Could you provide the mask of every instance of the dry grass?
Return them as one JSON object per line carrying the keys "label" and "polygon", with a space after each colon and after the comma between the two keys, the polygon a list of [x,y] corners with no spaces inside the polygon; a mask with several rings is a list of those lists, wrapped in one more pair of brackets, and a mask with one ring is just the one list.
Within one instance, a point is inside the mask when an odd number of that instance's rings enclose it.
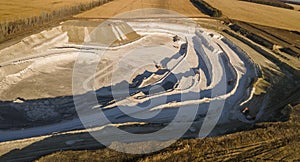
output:
{"label": "dry grass", "polygon": [[268,26],[285,29],[300,31],[300,12],[293,10],[286,9],[258,4],[245,2],[237,0],[206,0],[209,4],[218,9],[222,11],[223,15],[226,16],[231,19],[234,19],[257,24]]}
{"label": "dry grass", "polygon": [[[138,0],[140,1],[134,0],[115,0],[113,1],[91,10],[75,16],[77,18],[109,18],[125,12],[126,12],[139,9],[151,8],[155,8],[171,10],[177,12],[186,16],[194,17],[197,16],[208,16],[201,12],[195,7],[193,5],[189,0],[178,0],[175,2],[171,0]],[[141,17],[145,16],[147,15],[141,15]]]}
{"label": "dry grass", "polygon": [[58,152],[41,158],[37,161],[43,162],[58,161],[95,161],[99,160],[104,161],[178,161],[258,161],[256,160],[263,161],[267,160],[272,161],[291,161],[300,159],[299,151],[300,151],[299,125],[300,109],[300,105],[292,109],[292,115],[288,122],[260,123],[252,130],[217,137],[201,139],[197,139],[181,140],[162,151],[146,155],[132,155],[119,153],[108,149],[102,149],[94,151],[70,151]]}
{"label": "dry grass", "polygon": [[44,12],[50,12],[58,9],[63,8],[70,6],[74,6],[79,4],[82,3],[88,3],[94,1],[92,0],[46,0],[48,1],[42,0],[32,0],[29,2],[25,2],[22,0],[15,0],[3,1],[4,0],[0,1],[0,21],[13,20],[26,18],[40,15]]}

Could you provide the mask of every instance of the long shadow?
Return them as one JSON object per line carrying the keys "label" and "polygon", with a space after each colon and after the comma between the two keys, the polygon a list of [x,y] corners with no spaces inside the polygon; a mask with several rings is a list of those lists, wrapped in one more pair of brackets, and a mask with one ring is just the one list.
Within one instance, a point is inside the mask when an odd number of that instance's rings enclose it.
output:
{"label": "long shadow", "polygon": [[[61,122],[65,123],[66,122],[70,123],[74,121],[78,124],[74,129],[84,128],[83,127],[78,119],[77,112],[74,103],[74,98],[92,95],[96,94],[97,99],[100,106],[105,106],[128,97],[134,94],[139,92],[143,92],[147,95],[151,89],[153,91],[153,86],[164,87],[160,92],[165,91],[172,90],[174,86],[177,81],[171,74],[166,80],[162,82],[158,85],[152,85],[141,88],[129,88],[129,93],[124,95],[119,98],[115,98],[112,92],[113,88],[117,89],[121,86],[125,86],[130,87],[130,83],[123,81],[115,85],[101,88],[93,92],[88,92],[84,94],[76,96],[63,96],[52,98],[43,98],[31,100],[26,100],[19,98],[15,101],[0,101],[0,109],[1,107],[0,116],[0,132],[6,132],[6,136],[5,134],[0,134],[0,141],[6,141],[6,137],[10,140],[14,139],[13,135],[9,136],[7,132],[11,130],[22,130],[26,131],[28,129],[38,127],[43,127],[50,128],[49,124],[50,125],[57,124]],[[138,76],[133,80],[136,82],[141,82],[145,78],[152,74],[146,71],[142,75]],[[161,75],[167,72],[167,70],[159,70],[153,74]],[[49,130],[43,130],[40,135],[48,134],[52,132]],[[86,109],[91,110],[94,105],[89,105]],[[173,57],[168,59],[176,59],[178,53]],[[90,102],[88,101],[81,101],[84,102]],[[21,134],[16,136],[22,136]]]}
{"label": "long shadow", "polygon": [[[75,134],[59,135],[54,135],[33,143],[21,149],[16,149],[12,150],[5,154],[0,157],[0,161],[14,161],[27,162],[36,160],[41,157],[49,154],[61,151],[70,150],[91,150],[100,149],[105,147],[97,141],[88,133],[79,133]],[[21,146],[24,143],[20,143]]]}
{"label": "long shadow", "polygon": [[[0,107],[2,111],[0,111],[1,122],[0,127],[1,131],[8,129],[20,129],[41,126],[52,124],[69,120],[72,120],[77,117],[77,115],[74,103],[73,96],[62,96],[60,97],[50,98],[46,98],[31,100],[26,100],[18,99],[22,102],[14,102],[10,101],[4,102],[0,102]],[[175,85],[182,77],[186,77],[190,76],[194,74],[191,70],[187,72],[180,74],[176,76],[172,74],[167,77],[164,81],[158,84],[152,85],[147,86],[142,88],[129,88],[129,93],[124,95],[119,98],[115,98],[112,92],[113,86],[104,87],[99,89],[95,92],[100,106],[105,106],[117,101],[117,100],[121,100],[139,92],[143,92],[147,97],[152,89],[152,94],[155,93],[161,93],[161,92],[173,90]],[[136,82],[141,82],[146,77],[153,75],[149,72],[145,71],[144,74],[138,76],[133,80]],[[175,101],[180,102],[180,95],[173,95],[169,96],[166,102],[170,102]],[[115,85],[114,89],[118,89],[120,85],[124,85],[128,87],[133,86],[125,81],[124,81]],[[159,70],[155,74],[161,75],[167,71]],[[141,107],[146,107],[147,103],[146,102],[137,105]],[[164,87],[159,89],[157,91],[153,91],[153,87]],[[178,59],[178,53],[173,57],[168,59]],[[82,95],[88,95],[92,92],[87,93]],[[0,134],[0,142],[2,139]]]}
{"label": "long shadow", "polygon": [[[21,149],[16,149],[12,150],[5,154],[0,157],[0,161],[32,161],[49,154],[62,151],[71,150],[93,150],[105,148],[105,146],[100,143],[96,140],[88,133],[79,133],[75,134],[60,134],[54,135],[33,143]],[[226,130],[220,132],[218,128],[214,129],[208,136],[213,136],[225,134],[232,132],[238,131],[238,128],[245,128],[245,124],[241,123],[235,123],[235,127],[230,128],[226,128]],[[209,103],[205,103],[198,106],[198,111],[195,120],[200,121],[204,118],[208,108],[210,104]],[[198,137],[196,133],[194,133],[187,131],[183,137],[185,138],[190,137]],[[233,106],[229,102],[225,102],[224,108],[225,107]],[[139,131],[143,130],[143,126],[139,126]],[[173,113],[167,110],[167,111],[163,112],[168,114]],[[173,108],[175,109],[170,111],[177,111],[178,108]],[[156,127],[158,130],[162,128],[161,124],[160,127]],[[133,133],[139,133],[137,132],[130,132]],[[161,141],[158,138],[157,141]],[[197,128],[196,132],[199,131]],[[240,121],[235,121],[238,122]],[[122,129],[125,130],[127,129]],[[151,130],[154,131],[156,130]]]}
{"label": "long shadow", "polygon": [[[25,128],[44,125],[48,123],[59,122],[63,119],[66,120],[76,117],[76,111],[74,106],[73,97],[71,96],[61,96],[63,97],[47,98],[43,98],[39,99],[29,100],[18,99],[20,102],[10,101],[0,101],[0,130],[21,128]],[[38,109],[41,114],[34,114],[34,111],[37,111]],[[47,109],[52,110],[47,112],[46,113]],[[44,113],[44,116],[40,115]],[[0,138],[1,140],[1,133]]]}
{"label": "long shadow", "polygon": [[[24,122],[27,124],[27,127],[34,127],[38,125],[39,121],[48,121],[39,125],[51,124],[60,122],[63,120],[73,120],[77,117],[73,99],[73,96],[63,96],[65,97],[48,98],[33,100],[27,100],[19,103],[13,102],[0,102],[0,107],[3,110],[11,110],[8,112],[0,112],[2,118],[1,127],[2,130],[9,128],[21,129],[25,127],[20,123]],[[58,135],[49,137],[34,143],[22,149],[13,150],[0,157],[0,161],[32,161],[44,155],[63,150],[99,149],[104,147],[91,137],[91,135],[87,133],[82,133],[78,134]],[[178,107],[163,110],[157,115],[151,118],[144,120],[131,117],[126,114],[117,107],[109,109],[103,111],[112,123],[128,122],[133,121],[139,121],[143,122],[154,123],[158,121],[163,122],[166,124],[172,121],[178,111]],[[157,92],[156,93],[171,91],[175,88],[176,83],[184,77],[189,77],[194,75],[194,69],[190,67],[190,70],[182,73],[174,74],[169,75],[163,82],[159,83],[159,86],[164,88]],[[211,97],[212,90],[211,89],[198,92],[189,92],[178,94],[168,95],[166,99],[165,103],[176,102],[180,102],[184,95],[189,96],[189,100],[197,100]],[[100,92],[108,92],[112,90],[112,86],[108,87],[104,87],[97,90],[96,93],[89,92],[82,95],[89,95],[96,94],[99,104],[103,106],[110,104],[116,100],[113,96],[112,92],[103,94]],[[45,116],[34,120],[26,115],[24,107],[29,107],[29,111],[33,111],[42,107],[53,109],[55,118],[61,118],[58,120],[53,120],[53,116]],[[197,105],[198,110],[195,120],[199,121],[203,120],[211,103],[205,103]],[[152,93],[148,92],[155,86],[151,85],[141,88],[131,88],[129,95],[124,95],[120,100],[130,96],[131,95],[142,91],[148,98]],[[234,106],[233,102],[236,96],[232,95],[225,100],[224,102],[226,110]],[[159,99],[159,97],[155,97],[137,105],[137,107],[146,107],[151,102],[156,103]],[[9,125],[2,124],[3,122],[7,124],[16,116],[18,123],[12,123]],[[145,74],[135,78],[138,81],[149,75],[147,71]],[[228,64],[228,58],[220,56],[224,64]],[[199,64],[197,68],[201,68],[201,55],[198,54]],[[130,83],[124,81],[119,84],[125,85],[129,87]],[[221,118],[226,116],[227,111],[223,111]],[[14,116],[10,116],[10,112],[14,112]],[[215,131],[209,135],[217,135]],[[87,107],[88,111],[93,107]],[[116,116],[121,116],[121,118],[116,118]],[[44,114],[48,113],[46,110]],[[229,129],[226,131],[233,131]],[[115,86],[119,86],[117,83]],[[225,131],[220,134],[227,132]],[[239,88],[238,90],[242,92]]]}
{"label": "long shadow", "polygon": [[[1,102],[0,107],[3,110],[10,110],[8,111],[1,111],[0,114],[2,119],[0,127],[1,131],[12,129],[21,129],[33,127],[49,125],[61,122],[75,120],[78,118],[73,98],[80,97],[86,95],[93,95],[93,92],[89,92],[80,96],[67,96],[52,98],[47,98],[23,101],[19,103],[15,102]],[[118,89],[118,86],[123,85],[130,87],[129,83],[125,81],[119,83],[113,86],[104,87],[99,89],[95,92],[98,100],[98,106],[102,107],[123,99],[140,92],[144,93],[146,97],[155,94],[174,90],[178,81],[185,77],[189,77],[195,75],[193,68],[190,68],[190,70],[184,73],[172,74],[165,78],[163,82],[154,85],[150,85],[142,88],[129,88],[129,93],[124,95],[119,98],[114,97],[112,89]],[[169,95],[166,99],[165,103],[174,102],[181,102],[181,99],[188,95],[190,100],[197,100],[211,97],[211,89],[199,92],[189,92],[178,94]],[[159,101],[160,97],[155,97],[150,100],[149,99],[144,102],[137,105],[137,107],[143,108],[148,106],[150,101],[151,102]],[[113,123],[120,121],[113,116],[109,115],[112,110],[104,110],[104,113],[109,116],[109,118]],[[114,113],[119,116],[125,115],[118,107],[114,107]],[[146,75],[141,75],[134,79],[138,81],[142,79]],[[85,109],[90,109],[95,105],[91,105]],[[78,124],[77,129],[82,128],[82,125]],[[155,92],[155,87],[163,87],[156,90]],[[133,118],[129,120],[134,121],[138,119]],[[149,121],[154,121],[155,119],[150,118]],[[0,134],[0,141],[6,141],[2,139]],[[149,72],[145,72],[147,76],[149,76]],[[44,134],[51,133],[46,131]],[[201,60],[200,55],[198,55],[200,61]],[[200,62],[198,66],[200,68]],[[75,122],[79,124],[79,121]],[[150,95],[150,90],[152,91]],[[160,104],[159,102],[155,104]]]}
{"label": "long shadow", "polygon": [[[168,95],[166,99],[166,103],[175,102],[179,102],[183,101],[180,99],[187,98],[182,96],[188,96],[189,100],[197,100],[205,98],[211,98],[212,96],[212,89],[208,89],[200,92],[192,92],[182,93],[178,94]],[[232,65],[230,65],[228,56],[225,55],[227,54],[223,54],[219,56],[225,67],[225,72],[227,76],[226,76],[228,79],[233,78],[236,76],[236,71],[234,71]],[[147,107],[151,101],[153,104],[150,106],[159,106],[159,102],[155,102],[160,100],[160,95],[159,97],[155,97],[147,100],[144,102],[137,105],[137,107]],[[178,78],[176,79],[180,80],[184,77],[194,76],[193,69],[193,68],[189,69],[191,70],[184,73],[175,74],[177,75],[173,78]],[[226,90],[225,94],[233,90],[234,86],[237,84],[237,80],[230,84],[232,85],[225,86]],[[126,118],[128,122],[130,121],[134,121],[134,119],[127,118],[129,117],[127,116],[123,116],[123,120]],[[215,86],[221,88],[223,87],[219,87],[224,83],[219,83]],[[153,119],[149,117],[148,121],[152,121],[153,123]],[[121,121],[116,119],[117,123]],[[115,119],[111,118],[111,122]],[[198,56],[201,61],[200,57],[202,56],[198,55]],[[120,114],[122,112],[116,112]],[[244,79],[244,76],[241,78]],[[197,66],[200,67],[200,65]],[[199,64],[201,63],[200,61]],[[232,95],[235,96],[237,95]]]}
{"label": "long shadow", "polygon": [[[45,130],[48,127],[44,124],[50,124],[77,119],[79,124],[73,98],[73,96],[63,96],[65,97],[48,98],[33,100],[21,100],[21,102],[1,102],[0,107],[4,110],[10,109],[10,112],[14,112],[14,116],[8,116],[12,113],[0,112],[3,123],[8,124],[11,120],[9,119],[17,117],[18,124],[12,123],[9,125],[2,124],[0,129],[4,130],[8,128],[20,129],[25,127],[19,123],[24,122],[28,127],[45,126]],[[20,150],[14,150],[2,156],[0,160],[15,157],[31,154],[35,157],[37,157],[53,152],[65,149],[67,150],[72,149],[84,149],[96,147],[97,148],[101,147],[97,142],[92,141],[98,145],[83,145],[80,140],[81,146],[64,146],[67,144],[60,143],[55,146],[54,144],[61,140],[57,138],[65,139],[66,142],[73,138],[72,135],[68,135],[64,136],[60,135],[44,139]],[[110,109],[105,109],[104,112],[112,123],[117,123],[135,121],[154,123],[158,121],[166,123],[170,123],[177,113],[178,108],[175,108],[163,110],[157,115],[151,118],[145,120],[137,119],[127,115],[119,107],[115,107]],[[118,99],[121,100],[135,93],[142,92],[148,97],[154,94],[149,92],[154,86],[159,86],[164,88],[154,93],[159,93],[167,91],[172,91],[175,87],[176,83],[184,77],[189,77],[195,75],[193,67],[188,71],[181,73],[169,75],[163,82],[155,85],[151,85],[141,88],[130,88],[130,93]],[[176,102],[181,102],[184,96],[188,96],[189,100],[197,100],[211,97],[212,90],[208,89],[200,92],[190,92],[168,95],[166,99],[165,103]],[[112,86],[99,88],[95,93],[89,92],[82,95],[91,95],[96,94],[100,106],[104,106],[112,103],[116,101],[112,93]],[[198,111],[196,115],[196,120],[201,120],[205,115],[209,106],[208,102],[203,104],[197,105]],[[161,104],[158,101],[160,97],[155,97],[137,105],[137,107],[147,107],[151,101],[155,104]],[[40,112],[40,113],[44,114],[39,117],[33,116],[29,117],[28,112],[37,110],[42,108],[48,111]],[[234,95],[226,99],[225,103],[225,107],[232,107],[231,102],[226,102],[227,101],[234,100]],[[134,79],[138,81],[149,75],[149,73],[145,71],[145,75],[138,76]],[[113,86],[116,86],[125,85],[130,87],[130,83],[123,81]],[[43,148],[44,145],[54,147],[43,151],[37,150]],[[201,55],[198,54],[199,63],[197,68],[201,67]],[[219,60],[225,64],[228,63],[225,57]],[[76,129],[85,128],[80,123]],[[87,110],[91,110],[93,105],[91,107],[87,107]],[[45,134],[51,134],[54,130],[51,132],[43,133]],[[107,92],[103,96],[103,91]],[[75,140],[79,137],[74,136]],[[50,108],[52,112],[49,114]],[[119,118],[115,117],[117,116],[122,116]],[[89,141],[93,140],[91,137]],[[27,160],[22,158],[21,158],[21,160]]]}
{"label": "long shadow", "polygon": [[207,80],[207,82],[206,86],[209,86],[210,85],[212,81],[211,80],[212,74],[210,73],[212,73],[207,66],[211,67],[213,65],[209,62],[205,63],[204,59],[205,60],[209,60],[207,56],[206,57],[205,52],[201,46],[201,43],[198,47],[199,42],[196,40],[196,36],[194,36],[193,39],[194,49],[196,49],[195,52],[197,53],[198,59],[198,63],[199,63],[197,68],[202,69]]}

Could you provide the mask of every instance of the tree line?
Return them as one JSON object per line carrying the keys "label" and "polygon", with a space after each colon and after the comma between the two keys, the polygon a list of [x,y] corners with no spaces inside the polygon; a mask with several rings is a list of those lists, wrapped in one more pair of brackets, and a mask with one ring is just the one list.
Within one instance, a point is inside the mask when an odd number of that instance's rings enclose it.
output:
{"label": "tree line", "polygon": [[196,7],[202,12],[210,16],[215,17],[220,17],[222,16],[222,12],[219,10],[213,7],[209,4],[203,0],[190,0],[194,5]]}
{"label": "tree line", "polygon": [[285,3],[280,1],[281,0],[239,0],[242,1],[251,2],[261,4],[267,5],[271,6],[284,8],[293,10],[295,8]]}

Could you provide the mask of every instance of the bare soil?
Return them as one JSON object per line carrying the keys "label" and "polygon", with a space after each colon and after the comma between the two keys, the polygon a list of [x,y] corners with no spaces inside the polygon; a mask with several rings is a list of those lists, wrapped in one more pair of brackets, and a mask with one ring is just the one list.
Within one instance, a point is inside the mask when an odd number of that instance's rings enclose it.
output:
{"label": "bare soil", "polygon": [[[78,18],[109,18],[125,12],[131,11],[139,9],[152,8],[156,8],[170,10],[174,11],[189,17],[205,16],[208,17],[208,16],[204,14],[200,11],[188,0],[177,0],[176,2],[171,0],[119,0],[115,0],[113,1],[108,3],[101,6],[75,16],[73,17]],[[141,15],[141,17],[148,16],[146,15]]]}

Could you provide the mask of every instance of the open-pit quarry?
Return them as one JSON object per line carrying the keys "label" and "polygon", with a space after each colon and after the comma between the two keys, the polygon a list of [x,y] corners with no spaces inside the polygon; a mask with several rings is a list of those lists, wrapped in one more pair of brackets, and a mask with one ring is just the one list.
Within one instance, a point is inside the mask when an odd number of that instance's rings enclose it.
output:
{"label": "open-pit quarry", "polygon": [[[167,141],[180,138],[190,138],[223,135],[260,120],[268,101],[267,95],[255,95],[255,84],[261,76],[261,70],[248,54],[220,32],[205,28],[188,18],[163,10],[147,13],[147,10],[136,12],[140,15],[145,12],[146,18],[136,17],[129,14],[130,18],[121,16],[105,20],[71,20],[62,23],[58,26],[24,38],[19,42],[0,51],[0,108],[0,142],[2,155],[15,148],[15,145],[7,146],[12,141],[20,141],[20,149],[32,143],[24,140],[38,141],[49,137],[70,134],[74,135],[88,132],[101,143],[109,146],[116,142]],[[65,141],[68,146],[87,140],[79,137],[75,140]],[[143,153],[148,151],[146,150],[122,150],[129,153]],[[154,149],[149,151],[158,151]]]}
{"label": "open-pit quarry", "polygon": [[[236,124],[238,128],[243,123],[253,122],[259,116],[259,112],[263,109],[264,103],[256,105],[251,121],[241,113],[242,109],[249,106],[253,100],[253,84],[259,74],[259,69],[244,52],[219,33],[202,28],[185,17],[179,17],[180,21],[176,18],[162,19],[142,19],[136,18],[128,21],[112,19],[101,23],[97,27],[97,22],[85,22],[72,21],[64,23],[59,26],[25,38],[20,43],[1,50],[1,55],[8,56],[7,61],[1,63],[1,73],[4,77],[1,81],[1,99],[14,100],[1,103],[1,106],[12,111],[16,111],[15,116],[19,115],[19,121],[26,120],[28,124],[27,128],[22,128],[24,124],[16,124],[14,128],[4,122],[1,126],[5,128],[1,130],[1,141],[13,140],[84,128],[83,125],[90,128],[101,127],[113,124],[126,124],[128,128],[131,122],[137,129],[132,132],[144,133],[164,126],[176,119],[176,123],[181,124],[185,122],[190,123],[189,136],[198,136],[197,132],[201,129],[202,123],[212,122],[218,125],[217,129],[212,132],[206,132],[202,136],[224,134],[231,129],[227,127],[222,128],[222,124]],[[98,123],[96,119],[99,108],[109,120],[109,123]],[[89,102],[85,95],[89,95],[93,89],[98,103]],[[98,62],[91,76],[87,76],[93,68],[91,62]],[[8,116],[1,116],[2,121],[9,120]],[[73,79],[73,91],[70,87],[70,79]],[[172,136],[172,131],[168,130],[166,137]],[[175,116],[179,113],[187,113],[182,116]],[[142,130],[139,123],[146,128]],[[155,128],[151,128],[152,123]]]}

